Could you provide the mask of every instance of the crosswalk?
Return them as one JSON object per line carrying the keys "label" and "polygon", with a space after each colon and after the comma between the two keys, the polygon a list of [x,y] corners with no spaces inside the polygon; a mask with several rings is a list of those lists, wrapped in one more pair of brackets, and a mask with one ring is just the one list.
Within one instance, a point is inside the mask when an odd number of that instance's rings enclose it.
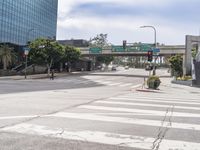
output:
{"label": "crosswalk", "polygon": [[[1,131],[11,132],[15,132],[23,134],[43,136],[55,138],[62,138],[62,139],[79,141],[96,143],[112,145],[136,149],[155,150],[200,150],[200,100],[198,95],[189,99],[187,94],[179,96],[168,95],[168,97],[162,94],[156,93],[141,93],[133,93],[112,97],[86,104],[81,105],[69,110],[59,112],[42,116],[40,116],[41,122],[36,121],[32,121],[15,125],[1,129]],[[48,124],[45,120],[52,119],[52,123]],[[60,122],[65,123],[64,126],[59,125]],[[191,135],[195,139],[190,139]],[[54,124],[53,122],[57,123],[59,124]]]}
{"label": "crosswalk", "polygon": [[[66,78],[65,80],[61,79],[58,79],[54,80],[55,83],[62,83],[78,85],[83,85],[88,86],[88,85],[105,86],[112,86],[124,88],[123,87],[135,88],[136,84],[138,86],[136,87],[141,86],[141,84],[140,80],[134,80],[131,84],[130,81],[124,81],[123,78],[116,78],[118,77],[111,78],[107,78],[88,76],[84,76],[84,77],[80,79],[81,78],[77,79],[68,79]],[[51,82],[52,82],[52,81],[48,81]]]}

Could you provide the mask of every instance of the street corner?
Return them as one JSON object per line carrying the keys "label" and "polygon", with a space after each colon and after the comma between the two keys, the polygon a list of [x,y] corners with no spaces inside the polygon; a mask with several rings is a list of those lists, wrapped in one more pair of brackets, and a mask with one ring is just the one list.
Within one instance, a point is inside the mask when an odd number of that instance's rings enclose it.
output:
{"label": "street corner", "polygon": [[155,89],[145,88],[137,88],[132,90],[133,91],[140,92],[144,92],[157,93],[161,93],[163,92],[159,89]]}

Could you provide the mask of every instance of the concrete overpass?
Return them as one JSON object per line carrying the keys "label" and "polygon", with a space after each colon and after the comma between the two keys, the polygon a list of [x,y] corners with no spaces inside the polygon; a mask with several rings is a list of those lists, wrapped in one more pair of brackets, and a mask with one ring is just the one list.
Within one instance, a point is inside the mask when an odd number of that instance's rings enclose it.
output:
{"label": "concrete overpass", "polygon": [[[91,52],[89,47],[85,48],[79,48],[81,51],[82,56],[92,56],[105,55],[122,56],[145,56],[147,53],[147,51],[127,51],[119,52],[113,51],[111,46],[109,46],[104,48],[103,47],[102,51],[101,51],[97,53]],[[185,50],[186,52],[185,45],[165,45],[163,46],[157,46],[159,47],[156,47],[160,49],[159,56],[168,56],[177,54],[184,55],[185,55]]]}

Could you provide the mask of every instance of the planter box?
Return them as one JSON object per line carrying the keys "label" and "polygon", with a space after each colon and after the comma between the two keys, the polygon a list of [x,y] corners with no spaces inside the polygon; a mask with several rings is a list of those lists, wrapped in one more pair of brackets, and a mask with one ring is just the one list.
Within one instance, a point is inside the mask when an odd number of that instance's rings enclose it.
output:
{"label": "planter box", "polygon": [[172,80],[171,83],[182,85],[188,86],[192,86],[192,80],[185,81],[179,80]]}
{"label": "planter box", "polygon": [[160,83],[161,82],[157,80],[155,81],[149,81],[148,86],[148,88],[153,89],[157,89],[159,87]]}

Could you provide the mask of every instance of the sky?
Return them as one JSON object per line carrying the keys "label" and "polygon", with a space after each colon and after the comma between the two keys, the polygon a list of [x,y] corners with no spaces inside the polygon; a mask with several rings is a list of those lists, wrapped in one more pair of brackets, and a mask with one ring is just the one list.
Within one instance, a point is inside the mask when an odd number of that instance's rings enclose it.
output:
{"label": "sky", "polygon": [[125,40],[129,43],[139,42],[148,43],[154,43],[154,32],[152,28],[140,28],[140,26],[149,25],[155,27],[157,32],[157,42],[168,45],[181,45],[185,44],[185,35],[200,35],[200,8],[200,0],[58,0],[58,11],[57,34],[57,40],[72,39],[84,39],[88,40],[92,38],[101,33],[108,34],[108,42],[114,44],[122,44],[122,41]]}

